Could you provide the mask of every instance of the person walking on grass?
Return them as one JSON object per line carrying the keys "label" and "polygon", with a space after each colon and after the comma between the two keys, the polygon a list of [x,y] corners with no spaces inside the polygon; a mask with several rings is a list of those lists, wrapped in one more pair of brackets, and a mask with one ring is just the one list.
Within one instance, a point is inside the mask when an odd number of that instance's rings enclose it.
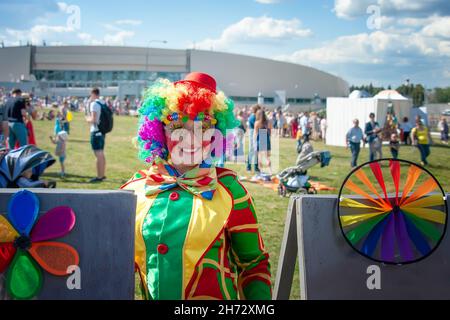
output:
{"label": "person walking on grass", "polygon": [[428,165],[427,159],[430,154],[430,145],[432,144],[432,140],[430,132],[428,128],[424,124],[420,118],[416,118],[416,127],[412,129],[411,136],[413,146],[414,144],[419,149],[421,158],[421,162],[420,162],[422,166]]}
{"label": "person walking on grass", "polygon": [[409,122],[409,121],[408,117],[404,117],[403,120],[402,124],[400,124],[400,128],[402,132],[402,140],[404,145],[408,145],[410,140],[410,133],[413,127]]}
{"label": "person walking on grass", "polygon": [[325,117],[323,117],[320,121],[321,137],[323,141],[324,144],[326,144],[326,137],[327,125],[327,121]]}
{"label": "person walking on grass", "polygon": [[[7,113],[6,108],[5,106],[1,104],[1,100],[0,102],[0,150],[3,150],[7,149],[8,147],[9,133],[9,129]],[[1,155],[1,151],[0,152]]]}
{"label": "person walking on grass", "polygon": [[28,144],[28,132],[24,122],[24,118],[26,117],[26,104],[25,99],[21,96],[23,92],[19,89],[14,89],[12,92],[12,96],[6,103],[5,107],[9,125],[9,145],[10,149],[14,149],[17,141],[18,143],[18,147],[20,147]]}
{"label": "person walking on grass", "polygon": [[392,159],[398,159],[399,152],[400,146],[400,141],[398,136],[399,135],[395,133],[391,134],[391,135],[389,144],[392,157],[394,158]]}
{"label": "person walking on grass", "polygon": [[284,133],[285,129],[286,119],[281,109],[277,111],[277,118],[278,132],[278,136],[280,137],[284,137]]}
{"label": "person walking on grass", "polygon": [[359,126],[359,120],[354,118],[353,123],[353,127],[347,132],[346,139],[346,143],[347,149],[350,148],[352,156],[351,163],[351,167],[353,168],[357,166],[357,162],[360,151],[360,146],[364,136],[362,130]]}
{"label": "person walking on grass", "polygon": [[256,119],[254,133],[254,139],[256,142],[256,146],[258,161],[259,168],[268,170],[269,173],[272,174],[271,167],[271,125],[264,110],[261,109],[256,112]]}
{"label": "person walking on grass", "polygon": [[251,110],[252,110],[252,112],[248,119],[249,145],[248,157],[247,164],[247,171],[251,172],[253,164],[255,173],[259,173],[260,171],[259,167],[258,166],[258,157],[256,147],[256,142],[254,138],[254,131],[256,119],[256,113],[262,108],[258,105],[254,105]]}
{"label": "person walking on grass", "polygon": [[301,118],[299,124],[301,128],[302,136],[305,136],[310,134],[311,133],[309,121],[309,116],[308,112],[305,112]]}
{"label": "person walking on grass", "polygon": [[371,161],[375,160],[377,152],[378,154],[379,152],[379,158],[377,159],[382,159],[382,154],[381,150],[382,144],[379,134],[381,130],[379,123],[375,121],[375,114],[371,112],[369,116],[370,120],[370,121],[366,123],[364,132],[366,136],[367,143],[369,144],[369,157],[370,161]]}
{"label": "person walking on grass", "polygon": [[86,118],[86,120],[90,125],[90,138],[91,146],[96,158],[96,164],[97,176],[89,181],[92,183],[96,183],[101,182],[106,179],[105,173],[106,167],[106,160],[104,152],[105,142],[105,135],[100,131],[98,126],[100,122],[100,120],[102,109],[102,105],[106,105],[104,101],[100,99],[100,90],[97,88],[93,88],[91,92],[89,108],[89,114]]}
{"label": "person walking on grass", "polygon": [[441,135],[441,142],[444,144],[448,144],[449,136],[449,128],[446,117],[444,116],[442,116],[440,121],[438,125],[439,130]]}
{"label": "person walking on grass", "polygon": [[51,136],[50,135],[50,139],[54,145],[55,143],[56,145],[55,155],[58,157],[60,163],[61,169],[60,176],[61,178],[65,178],[65,167],[64,163],[66,158],[66,150],[68,137],[68,133],[66,131],[62,130],[57,133],[55,137]]}

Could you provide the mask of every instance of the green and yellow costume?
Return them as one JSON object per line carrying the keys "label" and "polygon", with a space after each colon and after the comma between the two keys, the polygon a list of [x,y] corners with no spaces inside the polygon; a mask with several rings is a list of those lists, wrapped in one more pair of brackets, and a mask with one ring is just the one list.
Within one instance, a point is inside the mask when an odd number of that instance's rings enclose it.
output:
{"label": "green and yellow costume", "polygon": [[[235,173],[230,170],[212,167],[205,168],[199,167],[193,169],[198,178],[194,184],[188,173],[180,177],[171,165],[167,163],[163,165],[153,165],[148,171],[138,171],[122,189],[134,191],[138,198],[136,215],[135,248],[135,262],[141,278],[147,299],[271,299],[271,284],[269,258],[261,237],[252,199],[245,188],[238,180]],[[199,170],[206,170],[206,173],[199,174]]]}

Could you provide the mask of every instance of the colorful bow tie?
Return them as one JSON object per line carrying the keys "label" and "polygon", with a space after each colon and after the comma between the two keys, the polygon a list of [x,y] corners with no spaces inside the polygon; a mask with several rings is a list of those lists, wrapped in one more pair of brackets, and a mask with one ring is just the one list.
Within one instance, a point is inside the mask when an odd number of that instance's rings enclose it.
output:
{"label": "colorful bow tie", "polygon": [[145,192],[147,196],[157,194],[176,187],[178,186],[196,196],[200,196],[205,199],[210,200],[212,199],[217,185],[217,177],[216,168],[209,164],[203,163],[187,172],[181,175],[178,172],[172,165],[165,161],[160,161],[159,163],[154,165],[148,170],[145,188]]}

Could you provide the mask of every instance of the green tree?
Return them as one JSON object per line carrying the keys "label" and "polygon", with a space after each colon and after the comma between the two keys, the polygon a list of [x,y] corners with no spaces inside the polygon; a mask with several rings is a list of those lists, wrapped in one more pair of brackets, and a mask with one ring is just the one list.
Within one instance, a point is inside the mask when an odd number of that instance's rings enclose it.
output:
{"label": "green tree", "polygon": [[422,106],[424,102],[425,98],[425,91],[424,87],[420,84],[419,84],[413,87],[412,94],[411,94],[413,101],[413,105],[416,106]]}
{"label": "green tree", "polygon": [[450,87],[445,87],[447,88],[435,88],[434,93],[431,99],[430,98],[431,102],[436,103],[450,103]]}

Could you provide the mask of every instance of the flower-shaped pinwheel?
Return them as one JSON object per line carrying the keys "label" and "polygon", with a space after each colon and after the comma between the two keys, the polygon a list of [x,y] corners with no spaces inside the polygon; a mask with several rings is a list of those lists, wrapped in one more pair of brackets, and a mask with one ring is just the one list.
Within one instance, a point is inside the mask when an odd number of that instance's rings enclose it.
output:
{"label": "flower-shaped pinwheel", "polygon": [[[418,261],[430,255],[439,245],[445,233],[447,220],[447,200],[442,188],[429,171],[413,163],[403,160],[382,159],[364,164],[352,171],[343,184],[339,196],[338,214],[341,229],[345,238],[350,245],[361,254],[375,261],[390,264],[405,264]],[[343,191],[350,196],[342,196]]]}
{"label": "flower-shaped pinwheel", "polygon": [[0,274],[7,270],[6,283],[7,290],[11,297],[17,299],[30,299],[37,295],[42,287],[43,277],[40,266],[52,275],[63,276],[67,275],[67,267],[79,264],[79,256],[76,250],[67,244],[56,242],[48,242],[50,240],[62,237],[69,233],[75,225],[75,215],[72,209],[68,207],[55,207],[46,213],[36,222],[39,211],[39,201],[33,192],[24,190],[14,194],[8,203],[7,218],[0,215]]}

